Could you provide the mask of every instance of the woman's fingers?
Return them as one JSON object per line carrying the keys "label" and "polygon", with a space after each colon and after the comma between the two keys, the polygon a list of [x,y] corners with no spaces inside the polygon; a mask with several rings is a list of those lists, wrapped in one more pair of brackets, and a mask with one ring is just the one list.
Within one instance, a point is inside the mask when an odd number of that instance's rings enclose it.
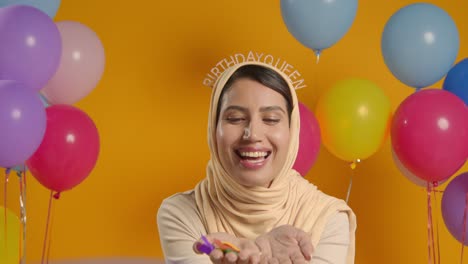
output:
{"label": "woman's fingers", "polygon": [[303,256],[304,256],[306,260],[310,261],[312,257],[313,249],[314,249],[312,244],[310,236],[305,232],[301,230],[299,230],[296,236],[298,236],[296,238],[298,242],[299,246]]}
{"label": "woman's fingers", "polygon": [[224,262],[222,263],[232,264],[236,264],[238,259],[238,257],[237,253],[231,252],[229,252],[224,255]]}
{"label": "woman's fingers", "polygon": [[255,242],[261,253],[261,257],[264,259],[268,259],[272,258],[272,253],[270,241],[267,237],[263,236],[258,238],[257,238]]}
{"label": "woman's fingers", "polygon": [[209,254],[211,261],[215,264],[221,264],[223,263],[224,253],[219,249],[215,249]]}

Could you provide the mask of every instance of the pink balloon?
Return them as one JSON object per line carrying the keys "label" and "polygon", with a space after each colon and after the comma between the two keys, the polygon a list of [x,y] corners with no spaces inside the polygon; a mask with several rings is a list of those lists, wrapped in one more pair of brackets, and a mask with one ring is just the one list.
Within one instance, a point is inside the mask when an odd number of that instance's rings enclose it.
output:
{"label": "pink balloon", "polygon": [[[403,176],[409,180],[409,181],[418,186],[425,188],[427,187],[427,181],[424,180],[416,176],[403,165],[396,155],[394,150],[392,148],[392,157],[396,166]],[[446,179],[438,183],[438,185],[440,185],[446,182],[448,180]]]}
{"label": "pink balloon", "polygon": [[297,156],[293,168],[297,171],[303,176],[305,176],[311,168],[315,162],[318,155],[320,149],[321,141],[320,130],[318,122],[313,113],[303,104],[299,102],[300,124],[300,134],[298,155]]}
{"label": "pink balloon", "polygon": [[467,155],[468,141],[468,113],[465,105],[463,101],[455,95],[444,90],[436,89],[427,89],[412,94],[401,103],[396,112],[393,121],[391,131],[392,145],[395,152],[402,164],[418,177],[426,181],[441,181],[446,179],[453,175],[464,163]]}
{"label": "pink balloon", "polygon": [[61,35],[62,43],[62,51],[60,64],[56,73],[42,90],[43,94],[51,104],[72,104],[78,101],[90,93],[96,86],[104,72],[105,58],[104,50],[101,42],[97,35],[90,29],[84,25],[77,22],[69,21],[56,22]]}
{"label": "pink balloon", "polygon": [[44,137],[41,144],[34,154],[27,160],[26,164],[32,174],[42,185],[51,190],[58,192],[69,190],[76,186],[86,179],[95,166],[100,152],[100,143],[99,134],[93,120],[83,111],[73,106],[67,105],[54,105],[46,109],[47,119],[47,125]]}

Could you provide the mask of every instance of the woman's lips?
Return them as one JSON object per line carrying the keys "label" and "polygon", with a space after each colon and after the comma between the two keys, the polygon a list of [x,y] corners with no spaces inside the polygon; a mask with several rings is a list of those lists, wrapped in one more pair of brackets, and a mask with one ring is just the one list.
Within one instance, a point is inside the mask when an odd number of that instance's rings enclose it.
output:
{"label": "woman's lips", "polygon": [[243,147],[245,148],[240,148],[235,151],[240,160],[240,164],[245,168],[253,170],[259,169],[263,167],[268,162],[271,152],[269,149],[261,148]]}

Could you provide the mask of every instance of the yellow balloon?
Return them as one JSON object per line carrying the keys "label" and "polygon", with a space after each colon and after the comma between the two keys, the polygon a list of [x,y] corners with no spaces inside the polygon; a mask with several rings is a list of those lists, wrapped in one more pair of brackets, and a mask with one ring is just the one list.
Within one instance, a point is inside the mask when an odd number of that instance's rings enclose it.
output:
{"label": "yellow balloon", "polygon": [[7,217],[6,226],[6,236],[5,233],[5,208],[0,205],[0,263],[5,264],[18,264],[20,251],[19,252],[20,230],[20,222],[18,217],[11,211],[7,208],[6,212]]}
{"label": "yellow balloon", "polygon": [[369,80],[357,79],[350,79],[339,82],[321,96],[318,103],[316,113],[321,130],[323,145],[334,155],[343,160],[352,162],[365,159],[375,153],[382,145],[389,134],[390,124],[392,114],[389,100],[381,89],[375,84]]}

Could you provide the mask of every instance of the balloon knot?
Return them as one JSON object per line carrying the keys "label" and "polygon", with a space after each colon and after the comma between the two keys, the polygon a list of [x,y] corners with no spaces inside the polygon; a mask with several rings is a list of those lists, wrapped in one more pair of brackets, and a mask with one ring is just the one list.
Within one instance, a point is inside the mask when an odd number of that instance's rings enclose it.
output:
{"label": "balloon knot", "polygon": [[356,159],[356,160],[351,162],[350,165],[351,169],[353,169],[353,171],[356,167],[358,162],[359,164],[360,160],[361,159]]}
{"label": "balloon knot", "polygon": [[317,65],[320,61],[321,50],[320,49],[317,49],[313,50],[316,56],[316,63]]}
{"label": "balloon knot", "polygon": [[58,200],[60,197],[61,192],[60,194],[60,192],[56,192],[53,196],[54,198]]}

